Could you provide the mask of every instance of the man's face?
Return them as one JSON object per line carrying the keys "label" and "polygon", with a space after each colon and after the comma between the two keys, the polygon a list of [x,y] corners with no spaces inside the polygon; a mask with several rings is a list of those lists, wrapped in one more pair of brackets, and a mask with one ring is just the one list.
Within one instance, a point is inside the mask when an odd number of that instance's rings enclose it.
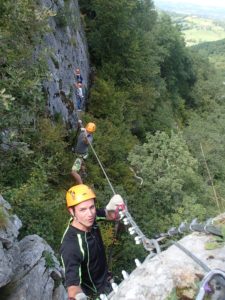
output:
{"label": "man's face", "polygon": [[90,200],[85,201],[75,206],[75,216],[77,221],[84,226],[83,230],[90,228],[93,224],[95,220],[96,214],[95,202],[94,199],[90,199]]}

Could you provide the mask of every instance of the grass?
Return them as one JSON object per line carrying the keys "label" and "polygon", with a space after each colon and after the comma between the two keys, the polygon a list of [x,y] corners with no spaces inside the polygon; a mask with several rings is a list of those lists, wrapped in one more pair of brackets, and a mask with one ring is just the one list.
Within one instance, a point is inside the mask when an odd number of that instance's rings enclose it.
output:
{"label": "grass", "polygon": [[209,19],[199,17],[195,16],[179,15],[181,16],[177,15],[172,17],[175,23],[179,24],[184,35],[184,36],[187,46],[190,46],[198,44],[204,42],[208,42],[220,40],[225,38],[225,24],[216,22],[216,21]]}

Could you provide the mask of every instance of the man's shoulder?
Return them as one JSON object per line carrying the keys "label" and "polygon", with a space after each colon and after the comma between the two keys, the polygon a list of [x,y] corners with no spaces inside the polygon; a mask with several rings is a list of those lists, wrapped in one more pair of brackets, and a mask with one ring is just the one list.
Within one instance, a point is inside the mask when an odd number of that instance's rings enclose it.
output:
{"label": "man's shoulder", "polygon": [[74,242],[74,239],[77,239],[78,236],[83,236],[84,234],[84,233],[75,227],[74,227],[71,225],[70,225],[67,230],[64,236],[63,241],[72,242]]}
{"label": "man's shoulder", "polygon": [[84,242],[85,236],[84,232],[83,232],[76,228],[70,225],[66,232],[62,240],[61,248],[68,248],[73,249],[78,247],[79,248],[80,248],[79,245],[83,240]]}

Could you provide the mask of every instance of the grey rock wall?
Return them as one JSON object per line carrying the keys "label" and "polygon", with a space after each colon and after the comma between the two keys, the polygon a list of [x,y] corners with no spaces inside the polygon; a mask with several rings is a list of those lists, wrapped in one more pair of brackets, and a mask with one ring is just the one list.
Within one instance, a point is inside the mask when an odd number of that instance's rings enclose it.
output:
{"label": "grey rock wall", "polygon": [[18,239],[19,230],[22,225],[21,222],[16,215],[12,215],[10,206],[0,195],[0,206],[3,210],[7,220],[5,225],[1,226],[0,231],[0,300],[67,300],[67,294],[62,282],[62,270],[50,246],[40,237],[36,235],[31,235],[26,237],[19,241]]}
{"label": "grey rock wall", "polygon": [[[74,82],[75,82],[74,69],[79,67],[83,78],[84,87],[83,88],[85,96],[87,93],[90,69],[87,44],[83,28],[78,4],[78,0],[39,0],[39,4],[43,7],[51,9],[55,14],[55,16],[49,18],[50,29],[43,38],[43,44],[41,48],[47,50],[47,67],[49,71],[48,79],[44,83],[44,88],[48,101],[48,110],[51,115],[58,114],[62,116],[64,121],[72,127],[77,123],[76,102]],[[37,47],[38,51],[40,50],[40,47]]]}

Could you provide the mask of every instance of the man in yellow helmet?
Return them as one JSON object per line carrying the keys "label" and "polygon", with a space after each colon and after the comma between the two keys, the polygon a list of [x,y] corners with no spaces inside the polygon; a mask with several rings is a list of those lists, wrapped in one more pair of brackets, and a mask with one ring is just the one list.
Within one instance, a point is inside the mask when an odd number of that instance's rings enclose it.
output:
{"label": "man in yellow helmet", "polygon": [[88,156],[88,150],[89,144],[91,144],[93,140],[93,133],[95,132],[96,128],[96,127],[95,123],[91,122],[89,122],[86,126],[85,128],[81,128],[81,132],[78,137],[77,143],[75,149],[76,156],[77,156],[72,167],[71,174],[74,178],[77,184],[82,184],[83,182],[81,177],[79,173],[81,171],[85,171],[84,161]]}
{"label": "man in yellow helmet", "polygon": [[96,209],[95,202],[96,195],[91,188],[83,184],[82,184],[71,187],[66,194],[67,205],[69,212],[72,217],[72,221],[63,236],[60,252],[65,270],[65,281],[68,293],[69,300],[86,300],[101,294],[107,294],[111,292],[111,285],[109,281],[109,275],[104,247],[99,229],[97,223],[98,218],[105,218],[109,220],[115,220],[118,206],[124,207],[124,202],[121,196],[117,194],[112,197],[105,209]]}

